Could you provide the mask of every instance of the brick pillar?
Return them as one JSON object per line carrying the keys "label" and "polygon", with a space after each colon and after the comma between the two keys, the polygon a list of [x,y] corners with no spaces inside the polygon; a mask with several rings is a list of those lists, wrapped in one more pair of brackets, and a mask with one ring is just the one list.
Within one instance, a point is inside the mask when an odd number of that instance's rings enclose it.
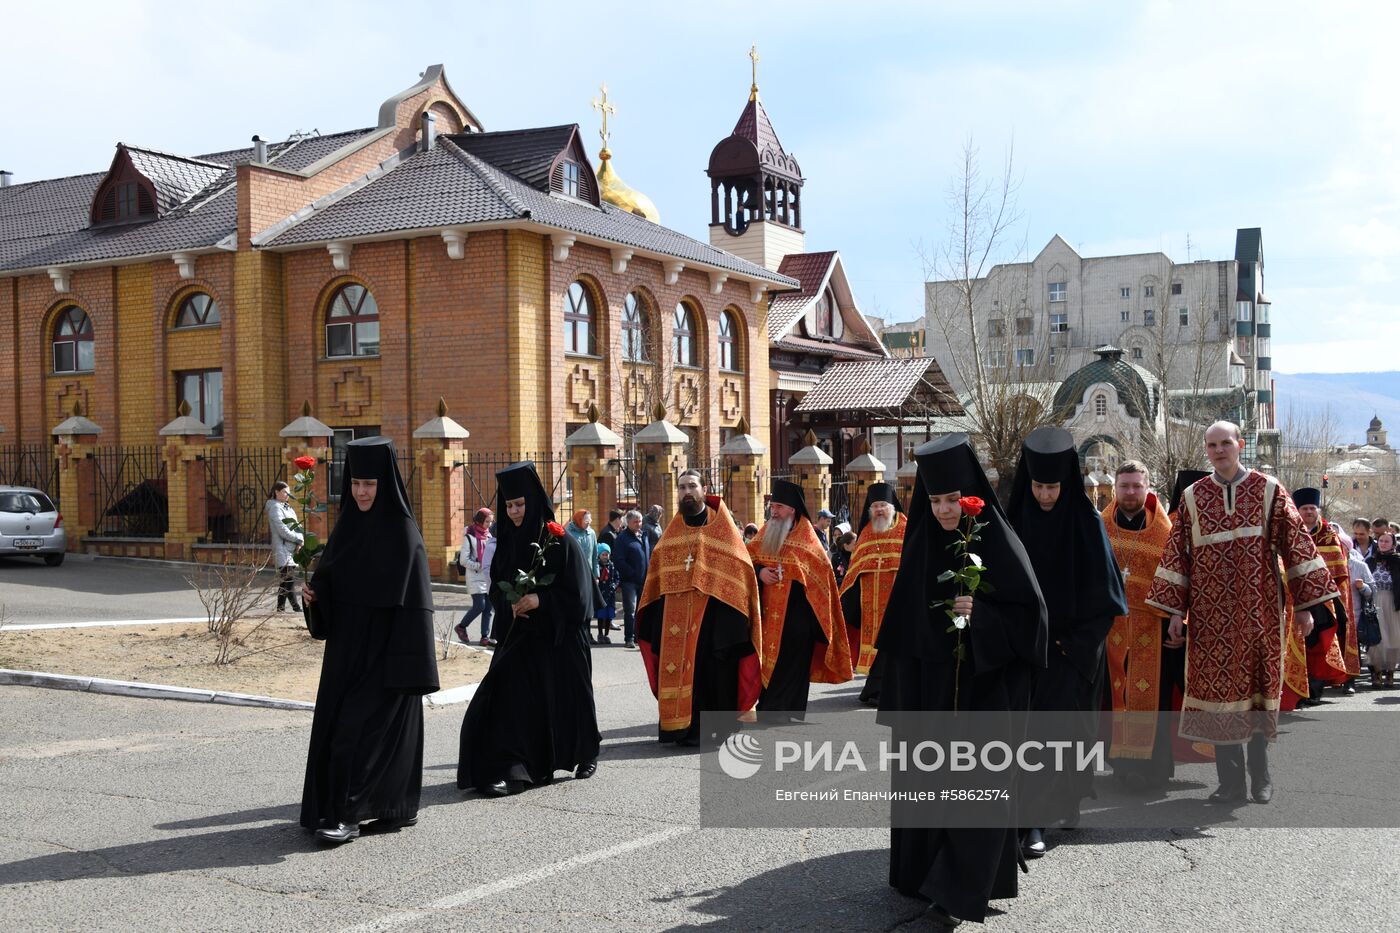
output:
{"label": "brick pillar", "polygon": [[423,424],[412,433],[421,477],[421,513],[417,518],[427,553],[430,576],[445,580],[450,578],[449,566],[461,545],[464,524],[467,519],[462,510],[464,477],[457,467],[466,463],[465,443],[470,434],[466,429],[448,416],[445,401],[440,397],[436,416]]}
{"label": "brick pillar", "polygon": [[208,513],[205,457],[209,449],[207,442],[209,427],[190,414],[188,402],[181,402],[177,417],[159,431],[159,435],[167,440],[161,454],[166,462],[168,517],[167,531],[164,537],[166,560],[193,560],[193,545],[206,535],[208,527]]}
{"label": "brick pillar", "polygon": [[802,486],[809,510],[814,517],[820,510],[829,508],[829,497],[831,485],[830,467],[833,462],[832,457],[818,447],[816,435],[810,429],[804,437],[805,446],[790,458],[789,463],[793,470],[793,481]]}
{"label": "brick pillar", "polygon": [[571,433],[564,441],[569,453],[569,468],[573,483],[574,509],[587,509],[594,517],[594,526],[600,528],[606,520],[607,512],[616,506],[617,452],[623,443],[623,439],[599,421],[599,413],[596,405],[589,404],[589,422]]}
{"label": "brick pillar", "polygon": [[83,416],[81,402],[74,404],[73,415],[53,428],[50,433],[57,437],[54,453],[58,464],[58,478],[60,489],[59,508],[64,520],[67,550],[76,552],[81,550],[82,541],[92,530],[97,522],[94,499],[96,480],[96,468],[90,455],[102,430],[100,426]]}
{"label": "brick pillar", "polygon": [[638,460],[640,508],[644,513],[652,504],[659,504],[663,510],[663,521],[668,521],[677,509],[676,484],[678,474],[687,467],[683,450],[689,439],[686,434],[665,419],[665,407],[659,404],[654,413],[656,420],[634,435]]}
{"label": "brick pillar", "polygon": [[864,505],[869,488],[876,483],[883,482],[887,466],[871,453],[868,442],[863,441],[861,445],[862,453],[846,466],[848,485],[848,500],[850,504],[852,527],[858,527],[863,516],[859,514]]}
{"label": "brick pillar", "polygon": [[904,464],[898,470],[896,476],[899,495],[905,506],[907,513],[918,505],[910,502],[917,473],[917,463],[914,457],[912,444],[907,450]]}
{"label": "brick pillar", "polygon": [[[282,428],[278,435],[283,439],[283,456],[288,466],[289,476],[297,471],[290,465],[294,459],[301,456],[310,456],[317,460],[316,475],[313,488],[315,496],[321,505],[321,510],[311,515],[298,515],[304,526],[325,541],[329,532],[328,515],[324,506],[329,500],[329,488],[332,429],[311,415],[311,405],[308,401],[303,403],[302,416]],[[293,505],[300,512],[299,506]]]}
{"label": "brick pillar", "polygon": [[742,524],[761,523],[763,510],[762,492],[759,477],[762,461],[768,448],[749,432],[749,425],[746,418],[741,417],[737,425],[738,431],[719,451],[724,465],[726,501],[734,518]]}

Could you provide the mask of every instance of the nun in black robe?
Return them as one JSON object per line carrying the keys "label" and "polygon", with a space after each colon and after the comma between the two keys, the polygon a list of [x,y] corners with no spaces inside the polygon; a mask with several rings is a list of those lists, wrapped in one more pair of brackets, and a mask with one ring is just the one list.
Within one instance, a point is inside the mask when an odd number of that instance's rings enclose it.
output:
{"label": "nun in black robe", "polygon": [[[1012,486],[1007,513],[1032,563],[1048,611],[1049,633],[1046,670],[1037,676],[1032,698],[1032,711],[1074,713],[1064,724],[1077,734],[1056,737],[1089,743],[1096,737],[1106,674],[1105,641],[1116,617],[1128,612],[1121,573],[1101,517],[1085,491],[1082,468],[1071,433],[1059,427],[1041,427],[1027,434]],[[1027,790],[1040,800],[1036,810],[1070,826],[1077,824],[1082,798],[1094,796],[1092,771],[1056,772],[1047,768]],[[1032,482],[1060,485],[1057,502],[1047,511],[1033,495]],[[1028,855],[1041,855],[1045,847],[1036,830],[1028,832]]]}
{"label": "nun in black robe", "polygon": [[[1008,522],[965,434],[952,434],[915,449],[918,471],[910,502],[902,559],[876,644],[885,666],[879,706],[881,720],[894,726],[893,741],[915,742],[943,736],[900,733],[916,727],[910,718],[889,715],[900,712],[954,710],[955,697],[958,710],[1005,714],[1008,731],[1028,707],[1034,672],[1045,664],[1047,626],[1044,606],[1031,564]],[[1010,804],[990,817],[987,828],[900,827],[900,806],[894,806],[889,883],[903,894],[931,901],[930,917],[948,924],[955,918],[983,922],[989,900],[1016,897],[1019,860],[1014,816]],[[960,666],[955,659],[956,638],[944,609],[929,604],[956,596],[952,583],[938,583],[939,574],[955,568],[951,546],[959,532],[944,530],[930,510],[929,495],[952,493],[983,498],[981,540],[973,544],[987,569],[983,577],[996,589],[975,595],[968,627],[963,633],[967,654]],[[911,778],[895,773],[895,790]]]}
{"label": "nun in black robe", "polygon": [[[503,634],[498,625],[498,644],[490,667],[469,704],[462,724],[457,786],[495,796],[517,793],[528,786],[551,783],[557,770],[572,770],[579,779],[594,774],[601,741],[594,702],[588,630],[593,620],[593,587],[590,563],[569,534],[551,538],[545,526],[554,522],[552,505],[532,461],[511,464],[497,474],[498,543],[491,569],[490,597],[498,619],[506,621]],[[545,542],[545,565],[539,576],[551,580],[533,591],[540,605],[517,618],[498,584],[530,569],[534,558],[533,544]],[[508,516],[507,501],[525,499],[525,514],[518,527]]]}
{"label": "nun in black robe", "polygon": [[[861,596],[862,580],[857,579],[841,596],[843,615],[850,631],[852,661],[856,661],[859,657],[860,631],[862,623]],[[871,506],[877,502],[886,502],[892,505],[897,515],[905,513],[895,488],[892,484],[881,482],[870,485],[855,531],[858,537],[871,519]],[[884,668],[880,655],[877,651],[859,696],[860,702],[869,706],[878,706]]]}
{"label": "nun in black robe", "polygon": [[[385,436],[350,442],[340,492],[340,513],[307,589],[327,633],[321,677],[315,703],[300,822],[327,843],[341,843],[359,836],[359,823],[372,820],[391,826],[416,823],[422,780],[423,734],[422,696],[440,689],[434,649],[434,611],[426,553],[395,458],[394,444]],[[352,479],[378,482],[370,509],[361,510],[351,494]]]}

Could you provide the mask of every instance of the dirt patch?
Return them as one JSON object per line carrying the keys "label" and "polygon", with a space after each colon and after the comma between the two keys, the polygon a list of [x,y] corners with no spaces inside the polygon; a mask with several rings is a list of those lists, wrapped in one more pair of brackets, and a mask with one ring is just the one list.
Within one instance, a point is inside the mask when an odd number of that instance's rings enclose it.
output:
{"label": "dirt patch", "polygon": [[[299,613],[270,619],[235,653],[254,652],[224,666],[212,664],[217,648],[204,623],[0,632],[0,667],[14,669],[162,684],[301,700],[314,700],[319,679],[324,643],[309,638]],[[490,654],[456,645],[447,661],[437,658],[442,689],[478,682],[489,666]],[[253,623],[239,623],[243,632],[253,629]]]}

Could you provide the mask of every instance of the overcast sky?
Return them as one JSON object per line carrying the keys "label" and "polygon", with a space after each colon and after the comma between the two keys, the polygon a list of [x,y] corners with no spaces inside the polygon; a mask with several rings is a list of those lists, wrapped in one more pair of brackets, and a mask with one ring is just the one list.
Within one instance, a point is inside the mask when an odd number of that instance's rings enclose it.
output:
{"label": "overcast sky", "polygon": [[1393,4],[1301,3],[764,3],[760,2],[660,3],[297,3],[244,0],[234,5],[125,0],[120,3],[21,3],[6,9],[7,50],[0,60],[0,164],[20,181],[105,170],[118,140],[190,155],[243,145],[254,132],[275,140],[297,130],[335,131],[373,125],[382,99],[414,82],[425,65],[443,62],[453,87],[489,130],[579,122],[595,154],[597,119],[588,104],[604,80],[617,107],[612,145],[619,175],[654,199],[667,226],[706,239],[709,205],[705,168],[711,147],[730,131],[748,96],[750,42],[758,42],[761,96],[785,147],[802,165],[808,249],[840,249],[864,312],[902,321],[922,314],[920,242],[933,248],[947,235],[947,191],[969,136],[993,173],[1013,140],[1023,220],[1003,259],[1035,253],[1057,232],[1085,256],[1163,250],[1175,260],[1231,258],[1236,227],[1263,227],[1267,293],[1273,303],[1275,368],[1284,372],[1392,369],[1400,337],[1395,281],[1400,272],[1400,66],[1392,48],[1400,21]]}

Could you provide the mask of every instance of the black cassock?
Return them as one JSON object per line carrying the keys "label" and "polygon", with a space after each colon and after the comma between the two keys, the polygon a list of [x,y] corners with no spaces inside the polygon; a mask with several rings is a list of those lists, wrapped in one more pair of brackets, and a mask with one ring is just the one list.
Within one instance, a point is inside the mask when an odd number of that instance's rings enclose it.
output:
{"label": "black cassock", "polygon": [[[374,819],[408,819],[417,815],[421,789],[423,746],[422,695],[436,691],[439,685],[434,650],[433,613],[426,554],[387,438],[371,438],[349,444],[342,492],[343,508],[311,583],[328,632],[313,719],[300,820],[302,826],[313,829],[342,822],[351,825]],[[369,512],[361,512],[350,497],[349,481],[351,477],[380,481],[375,501]]]}
{"label": "black cassock", "polygon": [[[1046,669],[1037,676],[1032,696],[1032,711],[1066,713],[1063,732],[1057,722],[1055,738],[1091,743],[1096,736],[1107,670],[1104,643],[1116,616],[1128,614],[1122,577],[1101,517],[1084,491],[1080,461],[1069,433],[1060,428],[1039,428],[1027,435],[1010,496],[1008,515],[1031,560],[1048,610],[1049,628]],[[1082,798],[1094,796],[1092,771],[1055,772],[1047,768],[1024,792],[1041,799],[1041,810],[1059,820],[1077,820]],[[1034,500],[1031,481],[1060,484],[1060,495],[1049,512]]]}
{"label": "black cassock", "polygon": [[[692,717],[690,725],[684,730],[659,730],[659,741],[693,743],[700,740],[700,721],[702,712],[720,712],[737,713],[740,679],[740,665],[743,659],[755,653],[747,619],[737,610],[720,600],[709,596],[697,638],[692,699]],[[659,646],[666,597],[663,595],[638,614],[638,640]],[[722,740],[727,736],[713,734],[704,738],[708,741]]]}
{"label": "black cassock", "polygon": [[[1044,664],[1046,629],[1044,606],[1029,561],[999,507],[966,436],[956,433],[916,449],[919,471],[911,498],[903,556],[876,644],[885,668],[879,703],[880,721],[893,724],[892,741],[912,744],[928,739],[945,740],[915,718],[887,714],[953,711],[955,696],[960,711],[998,714],[1010,736],[1027,708],[1034,672]],[[1011,804],[980,803],[993,826],[982,828],[900,826],[900,806],[893,807],[889,883],[903,894],[931,901],[958,919],[983,922],[990,900],[1017,896],[1018,836]],[[994,592],[975,597],[970,626],[961,633],[967,654],[959,667],[955,654],[957,637],[943,608],[929,609],[930,603],[957,595],[949,584],[937,582],[940,573],[953,568],[951,546],[957,533],[942,530],[929,511],[929,491],[982,497],[986,506],[978,520],[987,524],[974,548],[983,560]],[[924,790],[927,778],[914,773],[894,772],[893,790]]]}
{"label": "black cassock", "polygon": [[[826,636],[806,596],[805,587],[800,583],[793,583],[790,589],[777,657],[767,685],[763,688],[757,707],[759,713],[772,712],[805,713],[808,705],[811,681],[813,653],[817,645],[826,643]],[[760,557],[756,570],[762,566]]]}
{"label": "black cassock", "polygon": [[[593,590],[590,565],[573,539],[566,534],[547,547],[544,573],[555,575],[551,583],[535,591],[541,604],[526,617],[512,621],[466,712],[461,730],[457,786],[462,789],[481,788],[500,781],[546,784],[558,770],[572,770],[597,759],[601,741],[594,702],[588,628],[593,619]],[[500,567],[493,560],[491,600],[499,618],[510,619],[512,609],[494,582],[530,565],[529,541],[538,540],[538,534],[526,534],[520,543],[511,540],[526,529],[543,529],[547,507],[534,500],[544,496],[542,487],[518,493],[527,496],[527,515],[520,528],[508,527],[509,518],[501,520],[497,557]],[[505,501],[520,481],[502,478],[498,515],[506,516]]]}

